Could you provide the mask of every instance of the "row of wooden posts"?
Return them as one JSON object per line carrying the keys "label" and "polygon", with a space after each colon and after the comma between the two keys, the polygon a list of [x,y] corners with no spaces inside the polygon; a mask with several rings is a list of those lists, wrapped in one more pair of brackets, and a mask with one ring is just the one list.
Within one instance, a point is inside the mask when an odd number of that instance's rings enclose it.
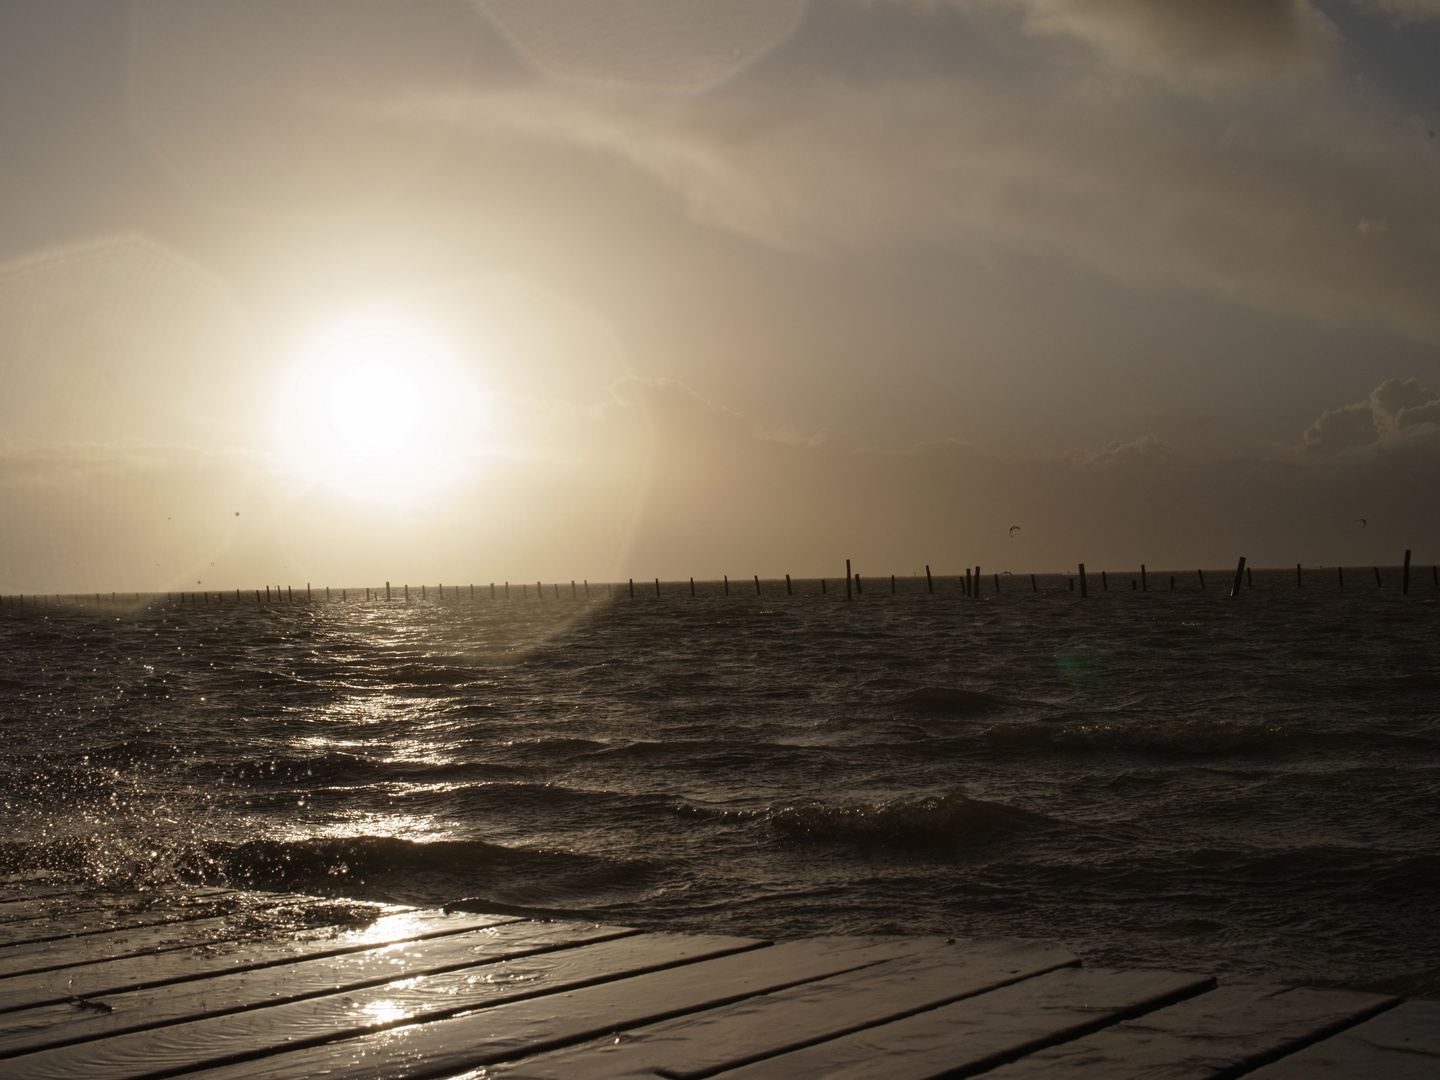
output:
{"label": "row of wooden posts", "polygon": [[[256,605],[295,601],[294,588],[267,585],[253,592]],[[185,602],[220,603],[226,592],[166,593],[166,602]],[[1228,595],[1238,596],[1243,587],[1253,587],[1253,573],[1241,556]],[[847,601],[864,594],[864,580],[846,559],[845,594]],[[965,596],[978,598],[982,591],[981,566],[965,568],[963,586]],[[1075,576],[1066,575],[1070,592],[1078,585],[1081,597],[1089,597],[1090,578],[1082,562]],[[412,599],[408,583],[395,589],[386,581],[383,592],[384,600]],[[490,600],[511,599],[511,582],[488,584]],[[1401,593],[1409,594],[1411,581],[1411,551],[1406,549],[1402,566]],[[30,606],[64,603],[64,597],[60,594],[28,594]],[[1131,590],[1150,591],[1150,577],[1145,564],[1141,564],[1139,578],[1130,578]],[[580,587],[586,600],[592,598],[590,582],[570,582],[571,599],[580,599]],[[109,603],[141,603],[141,594],[110,593]],[[102,593],[70,595],[71,604],[87,604],[92,594],[96,605],[105,603]],[[0,596],[0,605],[26,606],[27,594]],[[456,599],[460,599],[468,588],[469,599],[476,600],[476,585],[450,586]],[[929,564],[924,568],[927,592],[934,593],[934,581]],[[1305,581],[1301,564],[1295,564],[1296,588],[1304,588]],[[364,588],[365,600],[379,599],[383,590],[376,588]],[[1102,591],[1110,591],[1107,571],[1098,572]],[[1336,567],[1338,587],[1345,588],[1344,567]],[[784,577],[786,595],[795,592],[791,574]],[[1001,573],[992,574],[994,592],[1001,593]],[[761,579],[756,574],[752,578],[755,595],[762,595]],[[1431,566],[1433,584],[1440,586],[1440,567]],[[1379,566],[1373,568],[1376,587],[1384,587]],[[1195,570],[1201,591],[1207,588],[1203,570]],[[605,583],[606,598],[614,598],[615,583]],[[628,580],[628,597],[637,596],[634,578]],[[1037,574],[1029,574],[1032,591],[1039,592]],[[730,579],[722,576],[723,594],[730,595]],[[897,593],[897,576],[890,575],[890,594]],[[828,579],[820,578],[820,594],[828,594]],[[661,580],[653,579],[654,596],[661,596]],[[310,583],[304,587],[304,600],[314,599]],[[544,599],[543,583],[536,581],[537,599]],[[428,599],[428,586],[419,586],[420,600]],[[528,583],[520,585],[522,599],[529,599]],[[689,578],[689,595],[696,596],[695,578]],[[553,583],[554,598],[561,599],[560,582]],[[436,585],[441,600],[445,599],[446,585]],[[235,602],[243,602],[243,590],[235,589]],[[324,587],[324,599],[332,600],[332,589]],[[1176,576],[1170,575],[1169,589],[1176,589]],[[348,600],[348,588],[340,590],[342,600]],[[120,599],[124,595],[133,596],[133,601]]]}

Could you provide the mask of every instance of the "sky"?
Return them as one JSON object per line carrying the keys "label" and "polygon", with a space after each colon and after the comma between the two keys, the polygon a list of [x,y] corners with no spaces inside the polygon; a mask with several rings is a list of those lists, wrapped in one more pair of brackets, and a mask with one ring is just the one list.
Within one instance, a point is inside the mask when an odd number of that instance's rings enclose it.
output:
{"label": "sky", "polygon": [[5,0],[0,23],[0,592],[164,591],[288,585],[837,576],[846,557],[867,574],[1098,568],[1329,565],[1440,561],[1440,0],[246,0]]}

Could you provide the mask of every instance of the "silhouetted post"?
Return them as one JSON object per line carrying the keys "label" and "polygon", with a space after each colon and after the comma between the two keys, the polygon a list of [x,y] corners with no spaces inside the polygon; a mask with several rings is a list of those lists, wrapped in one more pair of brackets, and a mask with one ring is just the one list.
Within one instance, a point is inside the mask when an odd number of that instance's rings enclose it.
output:
{"label": "silhouetted post", "polygon": [[287,586],[287,603],[293,603],[293,590],[291,586]]}
{"label": "silhouetted post", "polygon": [[1296,566],[1296,574],[1297,588],[1303,588],[1302,565],[1297,563]]}
{"label": "silhouetted post", "polygon": [[629,581],[629,595],[632,599],[634,595],[634,588],[633,577]]}
{"label": "silhouetted post", "polygon": [[974,569],[974,599],[980,596],[981,567],[977,565]]}
{"label": "silhouetted post", "polygon": [[894,573],[891,576],[892,596],[896,593],[896,579]]}
{"label": "silhouetted post", "polygon": [[972,595],[971,588],[971,569],[967,566],[965,570],[965,594],[968,598]]}
{"label": "silhouetted post", "polygon": [[236,592],[236,596],[237,604],[241,599],[241,594],[239,589],[237,587]]}
{"label": "silhouetted post", "polygon": [[408,583],[403,586],[404,599],[407,603],[409,598],[408,587]]}
{"label": "silhouetted post", "polygon": [[1108,591],[1108,580],[1107,573],[1102,569],[1102,591]]}
{"label": "silhouetted post", "polygon": [[1337,568],[1338,584],[1340,589],[1344,588],[1343,566],[1338,566]]}
{"label": "silhouetted post", "polygon": [[822,595],[826,594],[827,590],[826,586],[826,582],[824,578],[820,579]]}
{"label": "silhouetted post", "polygon": [[1170,588],[1172,592],[1175,588],[1175,578],[1172,574],[1169,579]]}
{"label": "silhouetted post", "polygon": [[658,578],[655,581],[655,591],[657,598],[660,597],[660,584]]}
{"label": "silhouetted post", "polygon": [[[260,603],[260,593],[258,589],[255,592],[256,601],[258,606]],[[268,600],[268,586],[267,588],[267,602]],[[98,601],[98,594],[97,599]]]}
{"label": "silhouetted post", "polygon": [[1137,591],[1137,581],[1134,579],[1132,579],[1132,591]]}
{"label": "silhouetted post", "polygon": [[1141,564],[1141,591],[1148,591],[1148,582],[1146,568],[1146,564]]}
{"label": "silhouetted post", "polygon": [[728,586],[728,575],[722,575],[724,590],[724,595],[728,597],[729,593]]}
{"label": "silhouetted post", "polygon": [[1410,575],[1411,552],[1408,548],[1404,553],[1404,558],[1402,574],[1402,595],[1408,595]]}
{"label": "silhouetted post", "polygon": [[863,595],[863,586],[861,577],[858,572],[854,575],[855,579],[855,587],[857,596],[859,595]]}
{"label": "silhouetted post", "polygon": [[1202,591],[1206,590],[1205,578],[1204,580],[1203,570],[1197,570],[1197,574]]}
{"label": "silhouetted post", "polygon": [[590,596],[588,586],[588,579],[582,579],[584,591],[587,600]]}
{"label": "silhouetted post", "polygon": [[1082,597],[1088,597],[1088,583],[1086,573],[1085,564],[1082,563],[1078,565],[1078,573],[1080,584],[1080,589]]}
{"label": "silhouetted post", "polygon": [[[475,597],[475,587],[472,582],[469,586],[469,598],[473,601]],[[572,586],[573,588],[573,581]]]}
{"label": "silhouetted post", "polygon": [[495,583],[491,582],[490,585],[490,599],[495,602],[496,599],[496,590]]}
{"label": "silhouetted post", "polygon": [[929,564],[925,567],[927,579],[927,592],[933,594],[933,581]]}
{"label": "silhouetted post", "polygon": [[852,600],[852,587],[851,564],[851,560],[846,559],[846,597],[847,601]]}
{"label": "silhouetted post", "polygon": [[508,581],[503,582],[504,594],[504,598],[508,600],[510,597],[510,587]]}
{"label": "silhouetted post", "polygon": [[554,597],[557,601],[559,598],[559,593],[558,582],[553,584],[554,593]]}
{"label": "silhouetted post", "polygon": [[693,598],[696,594],[694,580],[692,575],[689,580],[690,584],[690,594]]}
{"label": "silhouetted post", "polygon": [[995,592],[998,594],[1000,591],[1000,586],[999,577],[998,573],[993,575]]}
{"label": "silhouetted post", "polygon": [[1032,584],[1032,592],[1038,592],[1038,585],[1036,579],[1036,575],[1032,573],[1030,577]]}
{"label": "silhouetted post", "polygon": [[537,580],[537,601],[543,601],[543,586],[541,582]]}
{"label": "silhouetted post", "polygon": [[522,584],[522,602],[528,601],[528,584]]}
{"label": "silhouetted post", "polygon": [[760,595],[761,591],[760,584],[758,579],[758,575],[754,575],[754,580],[756,595]]}
{"label": "silhouetted post", "polygon": [[1246,572],[1246,583],[1248,588],[1253,588],[1253,577],[1250,569],[1247,565]]}
{"label": "silhouetted post", "polygon": [[330,593],[330,587],[326,586],[326,597],[327,603],[331,599]]}
{"label": "silhouetted post", "polygon": [[[307,582],[306,587],[306,599],[308,603],[311,599],[311,586],[309,582]],[[327,599],[328,597],[328,589],[327,591]],[[207,595],[208,598],[208,592]]]}
{"label": "silhouetted post", "polygon": [[786,585],[786,591],[787,595],[792,595],[792,586],[791,577],[788,573],[785,575]]}
{"label": "silhouetted post", "polygon": [[1380,572],[1377,566],[1373,568],[1373,569],[1377,587],[1383,587],[1383,584]]}
{"label": "silhouetted post", "polygon": [[576,583],[572,578],[571,586],[572,592],[572,601],[578,599]]}
{"label": "silhouetted post", "polygon": [[1246,559],[1242,555],[1239,559],[1230,594],[1231,597],[1237,597],[1240,593],[1244,578],[1244,572],[1246,564]]}
{"label": "silhouetted post", "polygon": [[607,599],[613,599],[613,583],[607,583]]}
{"label": "silhouetted post", "polygon": [[388,580],[385,584],[386,597],[387,601],[391,599],[391,584]]}

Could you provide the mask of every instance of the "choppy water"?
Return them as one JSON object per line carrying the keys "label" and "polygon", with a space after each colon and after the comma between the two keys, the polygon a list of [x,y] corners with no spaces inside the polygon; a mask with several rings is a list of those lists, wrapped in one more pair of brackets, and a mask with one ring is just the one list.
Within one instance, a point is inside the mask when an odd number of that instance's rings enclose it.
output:
{"label": "choppy water", "polygon": [[1071,593],[1056,579],[971,601],[953,582],[876,584],[852,604],[810,582],[689,594],[687,585],[592,605],[562,597],[428,599],[215,603],[0,607],[0,798],[5,809],[0,874],[62,873],[99,888],[204,881],[369,898],[550,908],[648,927],[794,936],[826,932],[988,933],[1059,938],[1093,961],[1151,964],[1433,993],[1440,970],[1440,588],[1306,587],[1278,573],[1236,600],[1197,589]]}

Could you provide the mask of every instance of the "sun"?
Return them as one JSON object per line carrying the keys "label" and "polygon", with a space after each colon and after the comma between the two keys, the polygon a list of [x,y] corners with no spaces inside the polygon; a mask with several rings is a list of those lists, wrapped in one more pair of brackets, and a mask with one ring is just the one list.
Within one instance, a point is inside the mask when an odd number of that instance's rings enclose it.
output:
{"label": "sun", "polygon": [[422,322],[389,313],[349,314],[320,328],[301,343],[281,393],[278,421],[279,442],[291,467],[306,478],[357,497],[395,502],[411,501],[450,486],[471,471],[476,459],[475,446],[482,419],[472,373],[448,342]]}

